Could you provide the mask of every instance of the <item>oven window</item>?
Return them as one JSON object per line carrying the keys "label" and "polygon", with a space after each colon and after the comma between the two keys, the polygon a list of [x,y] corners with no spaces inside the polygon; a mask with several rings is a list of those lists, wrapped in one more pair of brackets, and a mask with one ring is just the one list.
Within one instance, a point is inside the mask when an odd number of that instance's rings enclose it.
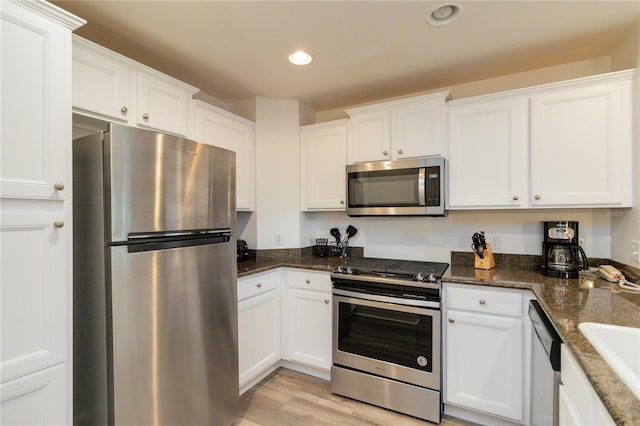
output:
{"label": "oven window", "polygon": [[340,351],[389,362],[411,368],[432,372],[432,356],[433,344],[432,340],[433,318],[428,315],[421,315],[342,302],[338,304],[338,347]]}
{"label": "oven window", "polygon": [[416,169],[388,170],[384,171],[362,172],[348,173],[349,206],[354,208],[371,207],[409,207],[420,206],[420,202],[418,190],[418,177],[420,169]]}

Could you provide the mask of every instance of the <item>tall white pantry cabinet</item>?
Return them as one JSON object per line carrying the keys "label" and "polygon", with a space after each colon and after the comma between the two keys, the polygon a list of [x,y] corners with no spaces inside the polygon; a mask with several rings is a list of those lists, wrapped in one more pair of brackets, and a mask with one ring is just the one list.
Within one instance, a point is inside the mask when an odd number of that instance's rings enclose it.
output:
{"label": "tall white pantry cabinet", "polygon": [[71,32],[86,22],[45,1],[0,1],[1,33],[0,219],[0,425],[45,424],[49,425],[70,424],[72,419],[71,398],[72,375],[71,360],[72,289],[71,180]]}

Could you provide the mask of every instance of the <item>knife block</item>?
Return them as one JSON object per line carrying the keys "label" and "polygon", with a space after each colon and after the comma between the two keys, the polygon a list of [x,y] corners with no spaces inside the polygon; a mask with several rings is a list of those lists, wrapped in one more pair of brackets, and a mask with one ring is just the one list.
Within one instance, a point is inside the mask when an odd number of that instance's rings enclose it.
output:
{"label": "knife block", "polygon": [[478,254],[474,252],[475,262],[474,267],[477,269],[482,269],[487,270],[495,268],[496,265],[494,256],[492,250],[491,245],[487,242],[486,248],[483,253],[484,258],[480,258]]}

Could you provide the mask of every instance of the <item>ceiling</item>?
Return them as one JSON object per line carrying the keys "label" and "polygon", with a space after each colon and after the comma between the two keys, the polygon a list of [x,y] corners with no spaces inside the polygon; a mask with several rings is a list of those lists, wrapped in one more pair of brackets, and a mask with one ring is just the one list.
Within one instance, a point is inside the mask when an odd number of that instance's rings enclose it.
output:
{"label": "ceiling", "polygon": [[[433,27],[425,23],[425,15],[444,1],[84,1],[52,1],[61,7],[87,20],[88,24],[75,32],[81,36],[195,86],[226,103],[256,96],[296,99],[306,103],[317,112],[570,62],[610,55],[640,18],[640,0],[614,1],[459,1],[464,9],[456,21],[446,26]],[[287,63],[288,54],[302,48],[314,56],[313,64],[302,67]]]}

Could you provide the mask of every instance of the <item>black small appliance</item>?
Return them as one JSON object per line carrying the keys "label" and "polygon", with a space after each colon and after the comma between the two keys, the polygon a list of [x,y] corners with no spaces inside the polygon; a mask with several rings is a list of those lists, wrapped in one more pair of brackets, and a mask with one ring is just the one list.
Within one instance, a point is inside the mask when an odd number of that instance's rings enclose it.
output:
{"label": "black small appliance", "polygon": [[238,262],[245,261],[249,259],[249,252],[246,241],[244,240],[239,239],[238,241],[237,239],[237,260]]}
{"label": "black small appliance", "polygon": [[579,271],[589,267],[586,255],[579,243],[578,225],[578,221],[546,221],[541,223],[543,224],[543,240],[542,245],[543,265],[542,270],[544,275],[553,277],[574,279],[579,277]]}

